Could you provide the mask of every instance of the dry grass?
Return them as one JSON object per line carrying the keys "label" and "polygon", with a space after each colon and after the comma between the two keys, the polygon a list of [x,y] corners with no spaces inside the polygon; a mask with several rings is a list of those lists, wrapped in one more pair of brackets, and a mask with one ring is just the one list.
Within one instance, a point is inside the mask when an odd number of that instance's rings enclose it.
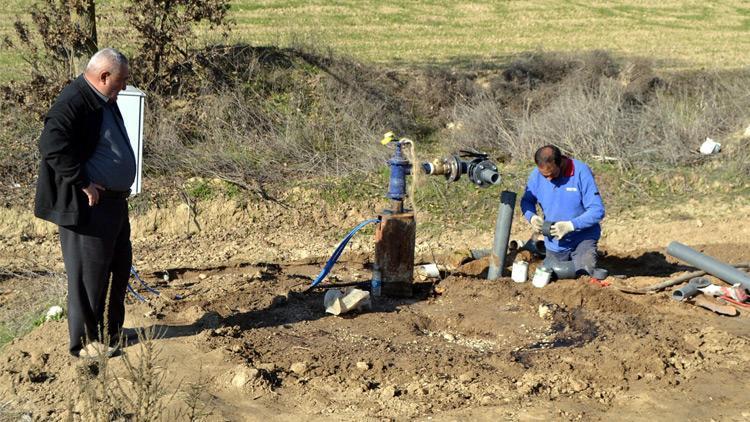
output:
{"label": "dry grass", "polygon": [[496,151],[518,161],[527,161],[538,147],[552,142],[577,158],[605,157],[622,168],[658,168],[695,163],[707,159],[696,151],[707,137],[722,139],[745,128],[747,122],[750,97],[744,87],[750,83],[750,71],[707,72],[656,76],[647,63],[636,61],[617,61],[603,51],[580,55],[533,55],[510,66],[500,78],[489,78],[486,92],[459,102],[454,115],[456,129],[451,132],[455,145],[471,145],[480,149]]}
{"label": "dry grass", "polygon": [[[162,347],[159,343],[164,333],[152,328],[137,329],[138,344],[124,350],[121,357],[107,358],[102,355],[96,359],[80,362],[77,369],[78,398],[74,401],[71,396],[68,418],[72,420],[98,421],[125,420],[144,422],[182,420],[194,421],[203,420],[211,414],[210,397],[204,392],[213,379],[200,372],[196,380],[182,387],[179,383],[176,387],[171,386],[168,367],[175,364],[162,356]],[[179,395],[181,402],[172,403]]]}
{"label": "dry grass", "polygon": [[0,268],[0,349],[11,340],[25,334],[44,321],[44,317],[48,308],[53,305],[60,305],[64,307],[66,286],[64,275],[42,268],[37,265],[21,265],[14,268]]}

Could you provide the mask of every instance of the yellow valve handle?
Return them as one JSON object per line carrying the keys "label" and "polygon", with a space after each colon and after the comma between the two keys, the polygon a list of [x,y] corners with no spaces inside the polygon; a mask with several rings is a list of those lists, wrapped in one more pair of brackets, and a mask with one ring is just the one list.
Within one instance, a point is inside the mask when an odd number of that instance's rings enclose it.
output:
{"label": "yellow valve handle", "polygon": [[400,138],[402,139],[397,138],[395,134],[391,131],[385,133],[383,139],[379,142],[383,145],[387,145],[389,143],[394,141],[399,142],[409,142],[413,143],[413,141],[407,138]]}
{"label": "yellow valve handle", "polygon": [[386,133],[383,138],[380,142],[382,145],[386,145],[391,142],[397,139],[395,135],[392,131],[390,131]]}

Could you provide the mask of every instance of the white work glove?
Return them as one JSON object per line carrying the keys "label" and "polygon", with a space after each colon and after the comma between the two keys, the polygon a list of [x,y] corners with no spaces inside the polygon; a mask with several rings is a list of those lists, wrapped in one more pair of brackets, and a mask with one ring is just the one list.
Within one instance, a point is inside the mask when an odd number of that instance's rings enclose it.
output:
{"label": "white work glove", "polygon": [[572,221],[561,221],[552,225],[550,229],[550,234],[559,240],[569,233],[574,231],[574,227]]}
{"label": "white work glove", "polygon": [[538,215],[534,215],[530,220],[530,224],[533,228],[534,232],[541,233],[542,231],[544,220],[540,217]]}

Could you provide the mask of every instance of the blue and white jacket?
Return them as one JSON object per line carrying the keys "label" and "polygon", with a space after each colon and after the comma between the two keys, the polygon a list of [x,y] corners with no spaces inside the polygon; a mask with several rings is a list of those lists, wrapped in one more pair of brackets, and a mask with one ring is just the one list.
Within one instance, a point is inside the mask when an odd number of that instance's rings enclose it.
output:
{"label": "blue and white jacket", "polygon": [[521,201],[521,208],[525,218],[529,221],[536,213],[536,203],[540,205],[543,211],[545,220],[554,222],[563,221],[571,221],[575,230],[559,240],[552,238],[545,237],[545,245],[547,249],[557,253],[572,250],[583,240],[598,240],[601,235],[600,221],[605,217],[605,209],[591,169],[584,163],[578,160],[568,158],[567,164],[558,177],[552,180],[547,180],[536,167],[530,174],[524,194]]}

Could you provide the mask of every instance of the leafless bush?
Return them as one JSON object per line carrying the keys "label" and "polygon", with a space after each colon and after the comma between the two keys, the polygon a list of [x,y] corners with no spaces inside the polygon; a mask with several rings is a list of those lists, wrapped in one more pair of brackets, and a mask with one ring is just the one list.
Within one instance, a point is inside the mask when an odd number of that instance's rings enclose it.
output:
{"label": "leafless bush", "polygon": [[93,0],[40,0],[29,7],[30,22],[18,19],[13,24],[15,34],[4,38],[3,47],[21,54],[23,61],[28,65],[30,77],[14,81],[6,85],[0,86],[3,101],[20,105],[25,109],[39,116],[43,114],[61,89],[73,78],[77,75],[81,61],[86,59],[96,47],[96,32],[93,28],[93,39],[91,30],[85,22],[93,9]]}
{"label": "leafless bush", "polygon": [[128,21],[137,34],[138,47],[132,58],[133,70],[133,80],[137,82],[151,93],[177,92],[182,82],[179,76],[184,74],[185,67],[195,60],[197,37],[193,28],[199,24],[205,24],[214,30],[225,26],[229,5],[228,0],[174,0],[170,1],[148,0],[134,1],[125,8]]}
{"label": "leafless bush", "polygon": [[211,414],[212,410],[211,405],[211,398],[204,398],[207,395],[206,390],[211,383],[212,379],[203,372],[203,368],[200,368],[196,381],[188,383],[183,392],[183,401],[186,407],[184,414],[185,419],[192,422],[202,420]]}
{"label": "leafless bush", "polygon": [[526,107],[510,107],[506,98],[494,92],[486,92],[456,105],[454,116],[459,129],[452,133],[452,143],[505,153],[516,159],[527,160],[539,146],[551,143],[578,157],[611,157],[624,166],[654,167],[666,164],[677,165],[700,159],[695,150],[707,136],[716,138],[737,130],[745,124],[750,97],[743,88],[750,80],[750,73],[722,74],[700,74],[676,77],[666,81],[657,77],[640,63],[626,63],[619,67],[597,54],[593,65],[583,61],[580,75],[574,67],[554,66],[552,85],[544,86],[545,77],[536,70],[535,82],[519,92],[515,85],[516,103],[525,103]]}
{"label": "leafless bush", "polygon": [[296,52],[276,53],[273,63],[265,62],[270,56],[260,56],[249,63],[255,74],[244,73],[249,80],[226,84],[217,91],[208,90],[187,104],[176,101],[153,117],[147,148],[149,171],[221,178],[244,187],[256,188],[268,183],[319,175],[337,176],[370,171],[382,164],[387,152],[376,142],[385,131],[409,127],[404,104],[390,92],[373,82],[382,75],[362,76],[369,70],[350,71],[357,66],[349,62],[337,63],[327,58]]}
{"label": "leafless bush", "polygon": [[95,359],[83,362],[79,367],[77,383],[79,387],[79,407],[75,410],[83,420],[105,421],[118,420],[148,421],[175,420],[175,415],[164,411],[174,397],[178,390],[171,392],[165,381],[167,374],[164,360],[161,356],[161,348],[156,341],[164,335],[157,330],[149,329],[138,330],[138,352],[135,358],[124,352],[122,356],[124,371],[115,371],[110,360],[105,354],[101,354]]}

